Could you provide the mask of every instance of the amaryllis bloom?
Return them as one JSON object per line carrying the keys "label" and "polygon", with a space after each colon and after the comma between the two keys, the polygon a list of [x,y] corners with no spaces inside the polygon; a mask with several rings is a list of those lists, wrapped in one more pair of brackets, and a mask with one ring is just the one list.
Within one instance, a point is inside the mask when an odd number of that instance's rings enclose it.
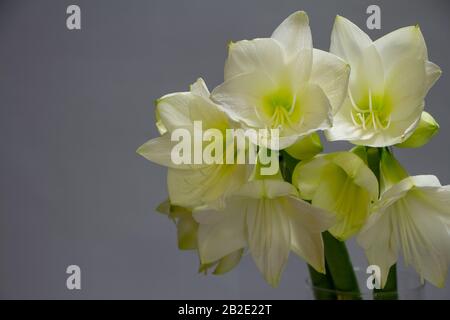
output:
{"label": "amaryllis bloom", "polygon": [[370,264],[378,265],[381,270],[381,284],[385,285],[390,267],[397,262],[399,251],[403,254],[406,265],[412,265],[423,279],[427,280],[437,287],[444,287],[450,259],[450,186],[441,186],[437,177],[431,175],[409,176],[400,164],[393,156],[391,152],[386,149],[382,151],[380,165],[381,187],[381,197],[372,207],[370,217],[358,236],[358,242],[364,249]]}
{"label": "amaryllis bloom", "polygon": [[385,285],[390,267],[397,262],[399,251],[403,254],[404,261],[408,265],[412,265],[422,278],[427,280],[437,287],[444,287],[448,270],[450,254],[450,186],[442,186],[436,176],[428,175],[407,177],[383,193],[379,202],[374,206],[373,211],[358,237],[358,242],[364,249],[370,264],[380,266],[382,287]]}
{"label": "amaryllis bloom", "polygon": [[368,35],[347,19],[337,16],[332,33],[330,52],[336,54],[351,65],[351,72],[347,96],[340,111],[335,115],[332,128],[327,131],[327,139],[332,140],[347,140],[355,144],[377,147],[389,146],[405,141],[413,132],[419,122],[425,104],[424,100],[428,91],[439,77],[441,73],[440,68],[428,60],[427,48],[421,32],[418,26],[405,27],[392,32],[373,42]]}
{"label": "amaryllis bloom", "polygon": [[276,178],[269,179],[257,179],[249,182],[241,187],[235,195],[227,199],[226,205],[222,210],[208,209],[199,209],[194,211],[194,218],[199,222],[198,237],[198,246],[201,262],[205,264],[216,261],[241,249],[248,248],[258,268],[268,283],[273,286],[277,285],[291,250],[303,258],[319,272],[325,273],[324,251],[321,233],[329,228],[334,223],[330,214],[320,209],[315,207],[300,199],[294,186]]}
{"label": "amaryllis bloom", "polygon": [[345,240],[359,231],[364,224],[369,214],[369,208],[378,198],[378,183],[376,177],[361,158],[353,153],[349,152],[337,152],[334,153],[319,155],[308,161],[303,161],[298,164],[295,169],[292,178],[292,182],[299,190],[301,197],[306,200],[310,200],[313,205],[326,210],[334,214],[336,218],[336,222],[328,231],[339,240]]}
{"label": "amaryllis bloom", "polygon": [[[178,248],[181,250],[197,250],[197,246],[198,222],[193,218],[191,210],[182,207],[171,205],[168,199],[157,207],[157,211],[168,216],[168,218],[172,219],[176,225],[177,231],[177,236]],[[227,255],[216,261],[206,264],[200,264],[199,272],[207,273],[208,269],[213,269],[213,274],[220,275],[228,272],[238,265],[243,253],[243,249],[240,249]]]}
{"label": "amaryllis bloom", "polygon": [[349,66],[341,59],[324,51],[313,49],[308,17],[305,12],[295,12],[282,22],[270,38],[262,38],[251,40],[245,40],[230,44],[228,57],[225,67],[225,82],[213,90],[212,96],[234,120],[239,121],[245,128],[280,128],[279,148],[283,149],[293,144],[297,139],[310,133],[331,127],[332,114],[338,111],[346,95],[349,72]]}
{"label": "amaryllis bloom", "polygon": [[247,181],[248,173],[248,165],[240,164],[215,163],[211,164],[200,163],[196,164],[188,163],[174,163],[172,153],[177,142],[172,141],[171,134],[174,130],[181,128],[188,130],[191,137],[195,137],[194,126],[194,121],[201,121],[204,130],[213,128],[219,130],[225,136],[225,130],[232,127],[227,115],[216,106],[209,98],[209,92],[203,80],[199,79],[191,87],[191,91],[168,94],[157,100],[156,111],[157,126],[162,136],[149,140],[136,151],[149,160],[169,168],[167,180],[170,204],[190,208],[203,205],[221,205],[225,197]]}

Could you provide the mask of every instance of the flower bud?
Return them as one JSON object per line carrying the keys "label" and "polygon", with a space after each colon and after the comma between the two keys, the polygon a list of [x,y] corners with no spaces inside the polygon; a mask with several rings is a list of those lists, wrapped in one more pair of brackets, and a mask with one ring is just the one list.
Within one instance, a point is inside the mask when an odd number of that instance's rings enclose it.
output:
{"label": "flower bud", "polygon": [[284,150],[289,154],[289,155],[296,159],[300,160],[304,160],[309,159],[313,157],[317,154],[323,151],[323,147],[318,133],[315,132],[299,139],[294,144]]}
{"label": "flower bud", "polygon": [[397,147],[404,148],[415,148],[420,147],[424,145],[429,142],[434,135],[439,131],[439,125],[432,116],[428,113],[424,111],[422,113],[420,121],[417,127],[411,136],[405,141],[401,143],[396,145]]}

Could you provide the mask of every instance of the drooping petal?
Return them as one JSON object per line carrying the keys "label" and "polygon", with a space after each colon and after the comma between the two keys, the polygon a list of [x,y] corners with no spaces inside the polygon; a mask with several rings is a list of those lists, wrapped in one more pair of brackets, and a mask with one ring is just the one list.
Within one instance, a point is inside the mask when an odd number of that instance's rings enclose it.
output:
{"label": "drooping petal", "polygon": [[358,63],[363,50],[372,44],[372,42],[368,35],[363,32],[360,28],[347,19],[337,15],[333,28],[331,38],[330,52],[340,57],[352,65]]}
{"label": "drooping petal", "polygon": [[312,40],[311,31],[309,25],[309,21],[308,17],[306,13],[302,11],[297,11],[284,20],[276,29],[273,33],[272,37],[280,42],[284,47],[289,56],[297,54],[300,49],[312,49]]}
{"label": "drooping petal", "polygon": [[172,160],[171,154],[173,147],[179,142],[171,141],[170,133],[166,133],[160,137],[152,139],[148,141],[139,147],[136,152],[148,160],[163,166],[180,169],[186,169],[199,168],[204,165],[182,164],[175,164]]}
{"label": "drooping petal", "polygon": [[220,275],[226,273],[230,271],[235,267],[237,266],[241,259],[243,254],[244,249],[240,249],[227,255],[221,259],[219,261],[216,267],[213,272],[213,274],[218,275]]}
{"label": "drooping petal", "polygon": [[264,72],[271,80],[273,77],[277,77],[280,71],[278,66],[283,65],[285,59],[285,55],[279,42],[270,38],[259,38],[261,39],[247,40],[243,40],[229,45],[229,53],[225,65],[224,72],[226,81],[236,76],[256,71]]}
{"label": "drooping petal", "polygon": [[450,190],[446,187],[441,187],[437,178],[433,176],[415,176],[404,179],[383,193],[381,199],[374,207],[374,212],[361,232],[357,240],[365,249],[370,263],[380,265],[384,274],[383,281],[384,285],[389,267],[397,260],[396,255],[397,250],[401,250],[406,264],[413,266],[420,275],[438,287],[443,287],[448,270],[450,246],[450,235],[449,231],[450,219]]}
{"label": "drooping petal", "polygon": [[401,241],[403,254],[406,264],[412,264],[420,275],[437,287],[444,287],[449,265],[450,237],[447,227],[440,218],[442,213],[436,210],[435,206],[429,204],[435,199],[428,199],[424,197],[420,190],[414,190],[409,192],[403,203],[396,211],[407,210],[408,214],[397,215],[398,223],[398,237]]}
{"label": "drooping petal", "polygon": [[393,233],[393,227],[389,215],[384,212],[377,212],[370,215],[366,223],[359,233],[357,239],[359,245],[364,249],[370,265],[376,265],[380,267],[381,275],[381,286],[384,287],[386,283],[390,267],[397,262],[397,245],[396,238]]}
{"label": "drooping petal", "polygon": [[324,248],[321,233],[331,227],[334,223],[334,219],[330,213],[313,206],[306,202],[296,197],[286,197],[283,201],[283,209],[289,214],[292,250],[306,261],[310,265],[315,268],[318,272],[325,273]]}
{"label": "drooping petal", "polygon": [[249,201],[245,207],[247,219],[248,242],[251,254],[258,268],[264,276],[265,280],[272,286],[276,286],[280,279],[281,274],[287,262],[291,247],[290,226],[289,219],[286,212],[284,212],[283,208],[276,199],[262,199],[258,200]]}
{"label": "drooping petal", "polygon": [[322,89],[329,100],[332,107],[332,113],[336,114],[341,106],[347,94],[347,90],[350,71],[350,65],[343,60],[335,55],[318,49],[313,49],[313,62],[311,75],[310,79],[311,83],[317,84]]}
{"label": "drooping petal", "polygon": [[[245,215],[242,209],[243,204],[242,201],[230,201],[225,209],[221,211],[217,211],[209,209],[204,210],[194,211],[194,218],[200,223],[198,231],[198,246],[201,262],[204,264],[214,262],[234,252],[243,248],[247,245],[245,225]],[[207,216],[212,216],[212,222],[208,221]]]}
{"label": "drooping petal", "polygon": [[198,224],[191,215],[189,215],[178,219],[177,224],[177,228],[178,248],[181,250],[191,250],[197,248],[197,240]]}

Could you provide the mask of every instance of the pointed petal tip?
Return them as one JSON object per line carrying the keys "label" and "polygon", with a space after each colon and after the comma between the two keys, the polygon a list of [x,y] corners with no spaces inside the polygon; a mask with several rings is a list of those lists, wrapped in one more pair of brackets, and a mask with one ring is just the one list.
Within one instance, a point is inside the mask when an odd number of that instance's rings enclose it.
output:
{"label": "pointed petal tip", "polygon": [[309,19],[308,15],[305,11],[301,10],[299,11],[297,11],[290,15],[292,16],[289,16],[294,18],[294,17],[302,19],[306,19],[307,23],[309,23]]}

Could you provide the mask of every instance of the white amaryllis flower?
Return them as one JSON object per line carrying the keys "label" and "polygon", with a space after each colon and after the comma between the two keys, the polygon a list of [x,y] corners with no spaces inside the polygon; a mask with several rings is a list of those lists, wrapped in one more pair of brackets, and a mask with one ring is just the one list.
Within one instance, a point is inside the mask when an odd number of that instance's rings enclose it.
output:
{"label": "white amaryllis flower", "polygon": [[373,42],[368,35],[347,19],[337,16],[332,33],[330,52],[339,56],[352,65],[347,97],[340,111],[335,115],[332,128],[327,131],[327,139],[332,140],[347,140],[355,144],[379,147],[388,146],[403,142],[412,134],[418,123],[424,107],[424,99],[428,91],[441,74],[440,68],[428,60],[427,48],[421,32],[418,26],[405,27],[392,32]]}
{"label": "white amaryllis flower", "polygon": [[337,152],[334,153],[319,155],[308,161],[303,161],[297,164],[292,176],[292,182],[299,190],[301,198],[306,200],[310,200],[312,205],[326,210],[332,213],[336,216],[336,223],[328,231],[339,240],[345,240],[359,231],[364,224],[369,214],[369,208],[378,198],[378,183],[376,177],[362,159],[355,154],[350,152]]}
{"label": "white amaryllis flower", "polygon": [[329,228],[334,223],[331,215],[321,209],[315,207],[300,199],[294,186],[281,180],[275,179],[265,179],[261,180],[254,180],[246,184],[233,196],[227,199],[226,207],[219,211],[211,209],[202,209],[194,211],[194,218],[199,222],[198,237],[198,248],[202,264],[206,264],[216,261],[229,254],[243,248],[248,248],[258,268],[268,283],[273,286],[277,285],[291,250],[303,258],[319,272],[325,273],[324,258],[324,251],[321,233]]}
{"label": "white amaryllis flower", "polygon": [[209,98],[209,92],[203,80],[199,79],[191,87],[191,92],[182,92],[165,95],[157,101],[156,110],[157,127],[162,136],[149,140],[136,151],[150,161],[169,167],[167,182],[170,201],[172,205],[190,208],[203,205],[221,205],[225,197],[247,181],[248,174],[248,166],[241,164],[222,164],[218,163],[208,164],[174,164],[172,157],[172,151],[177,142],[172,141],[171,134],[174,130],[181,128],[188,130],[191,137],[195,137],[194,126],[194,121],[201,121],[204,130],[211,129],[220,130],[225,137],[225,131],[232,126],[226,114],[217,107]]}
{"label": "white amaryllis flower", "polygon": [[402,252],[405,263],[413,266],[423,279],[427,280],[437,287],[443,287],[448,270],[450,255],[450,186],[442,186],[437,178],[431,175],[407,176],[406,172],[388,150],[382,150],[380,166],[381,186],[382,193],[380,199],[372,208],[370,217],[358,236],[358,243],[364,248],[370,264],[377,265],[381,268],[381,278],[382,286],[385,285],[390,267],[397,262],[398,251]]}
{"label": "white amaryllis flower", "polygon": [[308,17],[305,12],[295,12],[282,22],[270,38],[262,38],[231,43],[229,47],[229,54],[225,67],[225,82],[213,90],[212,96],[234,120],[241,122],[245,128],[280,128],[279,148],[283,149],[291,145],[300,137],[315,131],[330,128],[332,115],[337,112],[346,96],[349,72],[349,66],[341,59],[324,51],[313,49]]}

